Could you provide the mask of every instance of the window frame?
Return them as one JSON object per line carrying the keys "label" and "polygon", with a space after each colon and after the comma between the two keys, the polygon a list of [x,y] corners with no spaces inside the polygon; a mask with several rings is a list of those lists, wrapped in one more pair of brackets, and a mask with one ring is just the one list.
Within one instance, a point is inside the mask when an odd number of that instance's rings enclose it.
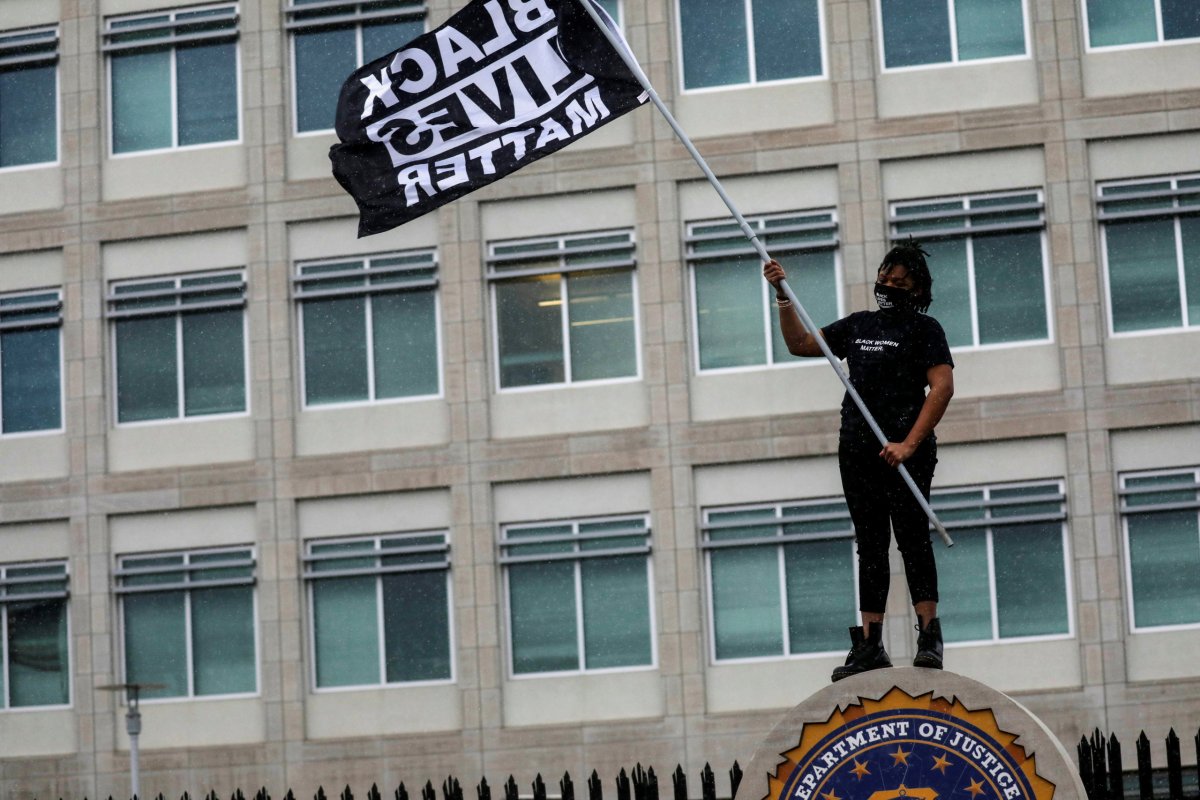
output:
{"label": "window frame", "polygon": [[754,39],[753,0],[736,0],[744,3],[747,28],[746,34],[747,56],[749,81],[711,86],[688,88],[685,81],[682,11],[683,0],[672,0],[675,51],[678,55],[674,68],[677,75],[676,91],[680,95],[699,95],[755,87],[768,87],[830,80],[829,50],[830,46],[827,30],[826,0],[816,0],[818,19],[818,37],[821,59],[821,71],[817,74],[770,80],[756,81],[757,63]]}
{"label": "window frame", "polygon": [[[729,234],[694,234],[694,227],[721,224],[737,224],[731,217],[686,221],[684,225],[683,258],[687,273],[691,329],[690,346],[693,375],[702,376],[740,373],[763,370],[804,368],[825,363],[819,359],[775,361],[773,353],[773,320],[775,316],[774,288],[760,280],[763,309],[763,334],[768,360],[764,363],[728,367],[702,368],[699,328],[699,313],[696,274],[697,264],[706,260],[729,256],[746,256],[758,259],[758,252],[742,234],[740,244],[724,250],[698,254],[691,249],[697,242],[735,237]],[[748,216],[745,220],[776,258],[784,258],[794,254],[832,250],[838,320],[846,313],[844,266],[841,253],[840,223],[836,206]],[[830,230],[830,239],[801,244],[772,244],[772,235],[804,230]],[[831,216],[829,223],[801,223],[794,226],[766,227],[771,221],[796,217],[827,215]]]}
{"label": "window frame", "polygon": [[[889,201],[888,208],[889,243],[894,245],[906,241],[910,234],[919,241],[963,239],[966,244],[967,268],[972,344],[951,346],[951,352],[975,352],[1050,344],[1055,343],[1054,307],[1051,289],[1051,268],[1044,188],[1034,188],[959,194],[927,198]],[[1042,294],[1045,307],[1046,334],[1045,338],[985,343],[980,343],[978,291],[975,275],[974,234],[1032,231],[1038,230],[1041,255]],[[1038,222],[1020,221],[972,226],[972,215],[984,216],[1006,211],[1038,211]],[[898,232],[897,225],[908,222],[961,216],[965,222],[965,227]],[[963,204],[959,211],[939,211],[900,217],[896,214],[898,208],[946,203],[958,201]],[[971,201],[987,200],[1028,194],[1037,194],[1036,203],[1015,203],[1010,206],[987,206],[976,209],[969,205]]]}
{"label": "window frame", "polygon": [[[384,533],[310,538],[303,541],[302,576],[307,606],[307,644],[309,688],[313,694],[324,694],[453,685],[458,680],[455,606],[449,530],[441,529],[409,530]],[[382,580],[383,575],[410,572],[432,572],[441,570],[445,573],[448,621],[447,630],[450,676],[446,678],[387,682],[386,657],[387,659]],[[374,596],[379,649],[379,682],[373,683],[323,687],[318,685],[314,587],[316,582],[323,579],[352,576],[374,576],[375,592]],[[385,553],[381,546],[382,539],[403,539],[433,536],[442,536],[442,545],[421,545],[393,550],[391,554],[445,553],[444,561],[418,565],[383,566],[377,563],[374,567],[324,572],[312,570],[312,563],[323,560],[341,560],[370,557],[378,561]],[[313,545],[348,544],[365,541],[373,542],[375,546],[370,553],[313,554]]]}
{"label": "window frame", "polygon": [[[795,661],[825,658],[844,652],[844,647],[826,651],[791,652],[791,645],[786,587],[786,560],[785,547],[788,543],[845,539],[848,546],[848,556],[854,596],[858,600],[859,577],[855,552],[855,535],[848,508],[843,512],[817,514],[811,517],[785,517],[783,508],[825,505],[839,500],[837,496],[758,503],[751,503],[701,507],[700,512],[699,540],[698,549],[702,555],[705,584],[707,623],[706,628],[708,665],[716,667],[783,661]],[[712,567],[713,551],[733,547],[771,547],[776,549],[778,582],[775,587],[780,601],[782,654],[719,659],[717,655],[716,614]],[[772,524],[776,529],[775,536],[748,538],[744,541],[732,540],[711,541],[709,531],[743,527],[764,527]],[[709,516],[714,513],[742,512],[774,509],[774,521],[738,523],[712,523]],[[844,520],[846,527],[812,533],[783,534],[784,525],[790,522],[827,520],[833,525]]]}
{"label": "window frame", "polygon": [[[637,237],[634,227],[627,227],[550,235],[486,241],[485,273],[484,278],[488,291],[490,347],[493,370],[493,391],[506,394],[640,382],[644,377],[642,324],[638,280]],[[571,380],[569,295],[566,286],[567,277],[571,272],[629,272],[635,373],[627,376],[586,380]],[[498,284],[525,277],[558,274],[561,302],[562,349],[564,381],[502,387],[502,373],[500,357],[500,335],[496,288]],[[627,243],[600,246],[594,249],[570,251],[567,244],[575,240],[618,235],[628,235]],[[614,257],[611,261],[574,266],[566,263],[566,256],[602,252],[629,253],[627,258]],[[553,251],[500,255],[495,254],[496,247],[529,246],[554,243],[556,247]],[[548,260],[556,256],[556,267],[534,267],[508,271],[497,268],[498,264]]]}
{"label": "window frame", "polygon": [[[146,704],[210,701],[261,697],[263,689],[262,672],[263,666],[262,629],[258,599],[258,562],[256,545],[222,545],[213,547],[144,551],[116,554],[112,576],[116,615],[117,643],[119,658],[119,672],[122,683],[129,683],[126,659],[126,619],[123,596],[130,594],[183,591],[184,596],[185,663],[187,682],[187,694],[164,697],[141,697],[139,702]],[[253,634],[255,691],[251,692],[197,695],[195,691],[195,671],[191,589],[250,586]],[[127,575],[152,574],[157,572],[184,572],[186,577],[182,583],[124,587],[120,581]],[[192,571],[249,565],[251,573],[248,577],[194,582],[191,578]],[[123,560],[176,556],[185,558],[182,564],[126,570]],[[226,552],[247,554],[246,559],[226,562],[202,562],[198,567],[189,560],[196,555],[212,555]]]}
{"label": "window frame", "polygon": [[950,37],[951,60],[921,64],[892,67],[887,66],[882,4],[885,0],[873,0],[877,34],[877,55],[880,74],[895,74],[941,68],[975,65],[985,65],[1026,60],[1032,60],[1031,41],[1031,22],[1029,8],[1029,0],[1020,0],[1022,15],[1024,51],[1019,54],[964,60],[959,57],[956,0],[947,0],[948,26]]}
{"label": "window frame", "polygon": [[[1200,490],[1200,468],[1183,466],[1119,472],[1117,476],[1117,511],[1121,532],[1121,542],[1123,562],[1122,570],[1126,588],[1125,607],[1130,635],[1138,635],[1200,630],[1200,621],[1195,622],[1153,626],[1140,626],[1136,624],[1131,550],[1129,532],[1129,517],[1135,514],[1152,513],[1159,511],[1197,509],[1200,515],[1200,499],[1191,502],[1129,507],[1127,498],[1133,494],[1172,491]],[[1184,474],[1189,472],[1193,475],[1193,485],[1166,488],[1128,489],[1125,482],[1130,478],[1142,478]]]}
{"label": "window frame", "polygon": [[[39,169],[62,166],[62,94],[61,90],[62,76],[60,53],[61,33],[59,25],[49,25],[7,30],[0,32],[0,72],[9,65],[26,64],[36,64],[42,62],[52,62],[55,67],[55,84],[54,88],[55,100],[55,156],[53,160],[19,165],[0,166],[0,175],[35,169]],[[5,49],[18,49],[15,45],[5,46],[4,39],[20,36],[31,36],[53,32],[54,51],[52,55],[23,57],[18,55],[7,57],[2,55]]]}
{"label": "window frame", "polygon": [[1162,6],[1162,0],[1147,0],[1153,3],[1156,23],[1156,39],[1113,45],[1093,45],[1090,27],[1088,5],[1091,0],[1081,0],[1081,20],[1083,27],[1084,53],[1106,53],[1166,46],[1170,46],[1200,43],[1200,36],[1174,39],[1166,39],[1163,25]]}
{"label": "window frame", "polygon": [[[57,427],[38,430],[4,433],[0,424],[0,441],[39,436],[63,434],[66,430],[66,382],[64,378],[65,362],[63,335],[63,290],[57,286],[43,289],[22,290],[0,294],[0,300],[55,293],[57,297],[57,301],[47,301],[30,307],[56,312],[51,320],[37,320],[23,325],[4,322],[4,309],[13,309],[13,306],[0,306],[0,331],[52,327],[58,329],[58,345],[59,423]],[[0,390],[0,423],[3,420],[3,392]],[[0,346],[0,375],[3,375],[3,352]]]}
{"label": "window frame", "polygon": [[[652,539],[653,531],[649,512],[508,523],[500,524],[497,534],[497,563],[502,573],[503,595],[505,667],[507,680],[518,681],[653,671],[659,668],[657,609]],[[643,555],[646,570],[647,616],[650,647],[650,662],[645,664],[587,669],[586,664],[587,654],[585,643],[581,564],[585,558]],[[574,596],[578,669],[518,673],[515,669],[515,651],[513,636],[510,564],[571,561],[573,566]],[[642,534],[646,540],[643,546],[618,548],[611,550],[579,551],[578,544],[584,535],[590,538],[627,538]],[[575,549],[570,552],[512,556],[505,553],[507,548],[540,543],[547,540],[572,541]],[[566,525],[572,526],[572,534],[552,534],[548,538],[510,539],[507,532],[512,529],[558,528]],[[592,534],[579,534],[579,526],[594,523],[614,523],[622,521],[640,521],[645,527]]]}
{"label": "window frame", "polygon": [[[72,625],[70,609],[70,587],[71,575],[69,558],[53,558],[25,561],[0,563],[0,668],[3,690],[0,694],[0,715],[11,713],[35,713],[53,710],[73,708],[75,691]],[[31,599],[57,599],[63,599],[66,628],[67,702],[60,704],[12,707],[11,702],[11,671],[9,667],[8,632],[8,604],[25,602]],[[9,587],[14,583],[43,583],[61,581],[63,585],[62,591],[46,592],[22,596],[9,594]],[[7,571],[12,568],[49,567],[62,566],[63,572],[62,576],[27,578],[10,578]]]}
{"label": "window frame", "polygon": [[[424,32],[428,32],[428,6],[426,0],[412,0],[412,9],[405,8],[384,12],[363,11],[362,6],[370,4],[370,0],[327,0],[297,5],[295,0],[289,0],[283,10],[285,19],[283,28],[289,39],[290,99],[291,135],[295,138],[326,136],[334,132],[335,128],[316,129],[301,131],[299,127],[298,103],[299,99],[295,39],[296,33],[322,28],[353,24],[355,35],[355,60],[358,68],[364,65],[362,25],[364,21],[405,20],[416,18],[422,20]],[[329,9],[331,17],[313,21],[296,19],[298,14],[322,10]],[[353,9],[348,13],[338,13],[347,8]]]}
{"label": "window frame", "polygon": [[[291,278],[291,300],[295,309],[297,343],[296,354],[300,407],[303,412],[367,407],[389,404],[419,402],[445,398],[445,356],[442,326],[440,264],[437,247],[295,261]],[[377,398],[373,314],[370,298],[376,295],[430,289],[433,293],[435,336],[438,382],[437,392],[430,394]],[[368,394],[367,399],[325,403],[310,403],[307,398],[307,379],[303,305],[306,301],[337,297],[350,297],[362,294],[366,299],[363,318],[366,331]],[[375,275],[423,271],[432,268],[432,277],[427,279],[418,278],[399,284],[372,285],[369,280]],[[429,265],[371,268],[372,260],[399,257],[416,257],[424,254],[429,256]],[[329,290],[305,290],[305,284],[318,284],[323,280],[345,279],[362,276],[365,282],[364,286]],[[335,273],[302,273],[305,268],[361,260],[363,270],[348,270]]]}
{"label": "window frame", "polygon": [[[103,17],[101,52],[104,56],[106,79],[105,111],[107,130],[107,146],[106,157],[113,160],[169,153],[193,151],[241,145],[245,142],[243,101],[244,97],[240,41],[240,28],[241,18],[239,2],[218,2],[198,5],[174,7],[165,10],[114,15]],[[177,63],[176,15],[181,12],[213,10],[222,8],[232,8],[234,27],[231,32],[222,32],[205,38],[217,42],[228,38],[234,42],[234,69],[236,85],[236,98],[237,136],[233,139],[187,145],[179,145],[179,118]],[[114,45],[109,41],[112,35],[127,32],[132,29],[112,29],[112,22],[135,22],[140,19],[160,17],[169,16],[169,22],[146,27],[151,30],[165,28],[171,31],[166,40],[152,40],[157,44],[170,43],[170,62],[168,75],[171,103],[171,146],[115,153],[112,55],[153,46],[145,43],[129,46],[121,44]]]}
{"label": "window frame", "polygon": [[[1179,181],[1200,180],[1200,171],[1095,182],[1094,199],[1099,239],[1106,318],[1106,331],[1109,338],[1118,339],[1194,332],[1200,329],[1200,314],[1194,324],[1189,324],[1188,297],[1186,282],[1186,264],[1182,250],[1181,218],[1185,216],[1200,216],[1200,205],[1185,207],[1179,206],[1179,198],[1190,195],[1200,197],[1200,184],[1191,189],[1179,189]],[[1112,280],[1108,249],[1107,222],[1115,220],[1169,218],[1173,221],[1175,244],[1176,270],[1180,293],[1180,325],[1173,327],[1146,328],[1128,331],[1116,331],[1113,311]],[[1139,199],[1168,198],[1174,198],[1171,209],[1152,209],[1121,212],[1106,212],[1103,207],[1106,202],[1117,202]],[[1118,194],[1105,198],[1102,193],[1105,188],[1169,181],[1173,188],[1142,193]]]}
{"label": "window frame", "polygon": [[[992,638],[947,642],[945,648],[989,646],[1067,640],[1075,637],[1076,631],[1072,561],[1068,521],[1069,517],[1065,490],[1066,482],[1064,478],[1048,478],[936,487],[931,492],[930,503],[935,513],[955,508],[980,508],[985,511],[984,525],[979,520],[941,521],[948,531],[983,532],[986,536],[989,600]],[[1067,619],[1067,631],[1060,633],[1005,637],[999,635],[999,615],[996,582],[994,543],[995,529],[1025,523],[1059,521],[1062,547],[1062,566],[1064,573],[1064,602]],[[1039,501],[1059,500],[1061,511],[1054,514],[1038,514],[995,518],[991,517],[991,508],[1007,505],[1024,505]],[[991,498],[991,491],[1053,484],[1058,487],[1058,494],[1015,498],[1007,500]],[[966,491],[983,491],[983,500],[949,504],[937,502],[939,495],[953,494]]]}
{"label": "window frame", "polygon": [[[135,427],[242,418],[251,415],[251,369],[247,289],[247,269],[237,268],[145,277],[114,279],[107,282],[105,300],[105,318],[108,324],[108,342],[111,370],[112,424],[118,428]],[[183,350],[182,320],[185,310],[213,310],[200,307],[185,307],[178,301],[186,292],[180,282],[185,279],[214,277],[223,275],[238,275],[241,279],[240,287],[242,294],[240,301],[221,301],[219,308],[241,307],[242,312],[243,376],[245,408],[240,411],[186,416]],[[175,357],[178,415],[144,420],[120,421],[116,323],[120,320],[172,315],[176,323],[176,348]],[[137,298],[135,294],[125,295],[115,294],[115,287],[164,282],[169,280],[175,282],[174,303],[167,312],[167,307],[150,309],[148,313],[123,314],[112,306],[116,303]],[[165,297],[168,293],[161,289],[160,294]]]}

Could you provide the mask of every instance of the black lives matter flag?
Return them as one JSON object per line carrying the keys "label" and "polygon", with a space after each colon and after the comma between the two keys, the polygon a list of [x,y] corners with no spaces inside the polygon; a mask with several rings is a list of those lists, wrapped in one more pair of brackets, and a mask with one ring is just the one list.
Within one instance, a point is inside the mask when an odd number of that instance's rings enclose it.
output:
{"label": "black lives matter flag", "polygon": [[644,90],[579,2],[591,2],[608,24],[612,22],[592,0],[474,0],[443,25],[353,72],[342,88],[336,113],[336,131],[341,141],[330,150],[334,176],[355,199],[360,209],[359,237],[388,230],[492,182],[567,145],[646,101]]}

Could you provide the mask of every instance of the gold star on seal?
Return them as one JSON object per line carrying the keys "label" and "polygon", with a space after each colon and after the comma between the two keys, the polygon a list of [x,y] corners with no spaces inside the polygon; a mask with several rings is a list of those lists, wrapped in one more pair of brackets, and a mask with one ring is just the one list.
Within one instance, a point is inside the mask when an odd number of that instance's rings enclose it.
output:
{"label": "gold star on seal", "polygon": [[902,764],[907,766],[907,758],[911,753],[911,751],[905,753],[899,745],[896,752],[890,754],[894,760],[894,766]]}
{"label": "gold star on seal", "polygon": [[835,793],[832,789],[827,793],[820,795],[824,800],[843,800],[835,795]]}
{"label": "gold star on seal", "polygon": [[863,776],[871,774],[866,764],[854,760],[854,767],[851,771],[856,775],[859,780],[861,780]]}
{"label": "gold star on seal", "polygon": [[985,794],[982,783],[979,781],[972,779],[969,786],[967,787],[966,791],[970,793],[974,799],[977,795]]}
{"label": "gold star on seal", "polygon": [[941,755],[938,755],[935,759],[933,769],[940,771],[944,776],[946,769],[951,763],[948,759]]}

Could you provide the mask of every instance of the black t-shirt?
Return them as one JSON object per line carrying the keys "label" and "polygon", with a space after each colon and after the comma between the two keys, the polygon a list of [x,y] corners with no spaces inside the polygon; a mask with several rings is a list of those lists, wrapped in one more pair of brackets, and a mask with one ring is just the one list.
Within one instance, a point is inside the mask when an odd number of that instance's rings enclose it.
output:
{"label": "black t-shirt", "polygon": [[[913,311],[859,311],[822,328],[824,337],[834,355],[847,360],[850,380],[889,440],[895,442],[903,441],[915,423],[924,402],[928,368],[942,364],[954,366],[944,331],[935,318]],[[841,442],[846,445],[878,446],[878,441],[847,391],[842,404]]]}

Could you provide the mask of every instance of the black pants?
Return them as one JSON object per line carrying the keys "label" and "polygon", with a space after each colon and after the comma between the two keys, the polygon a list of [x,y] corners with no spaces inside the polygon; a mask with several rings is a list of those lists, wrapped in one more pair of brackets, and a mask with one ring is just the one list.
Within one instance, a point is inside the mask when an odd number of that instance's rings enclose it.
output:
{"label": "black pants", "polygon": [[[839,463],[844,493],[856,533],[859,576],[859,602],[861,611],[882,614],[885,610],[890,578],[888,553],[893,530],[903,559],[912,604],[938,600],[936,565],[926,516],[896,468],[891,467],[878,455],[881,448],[878,444],[856,447],[843,444],[839,449]],[[936,461],[936,442],[927,439],[904,464],[924,496],[928,499]]]}

